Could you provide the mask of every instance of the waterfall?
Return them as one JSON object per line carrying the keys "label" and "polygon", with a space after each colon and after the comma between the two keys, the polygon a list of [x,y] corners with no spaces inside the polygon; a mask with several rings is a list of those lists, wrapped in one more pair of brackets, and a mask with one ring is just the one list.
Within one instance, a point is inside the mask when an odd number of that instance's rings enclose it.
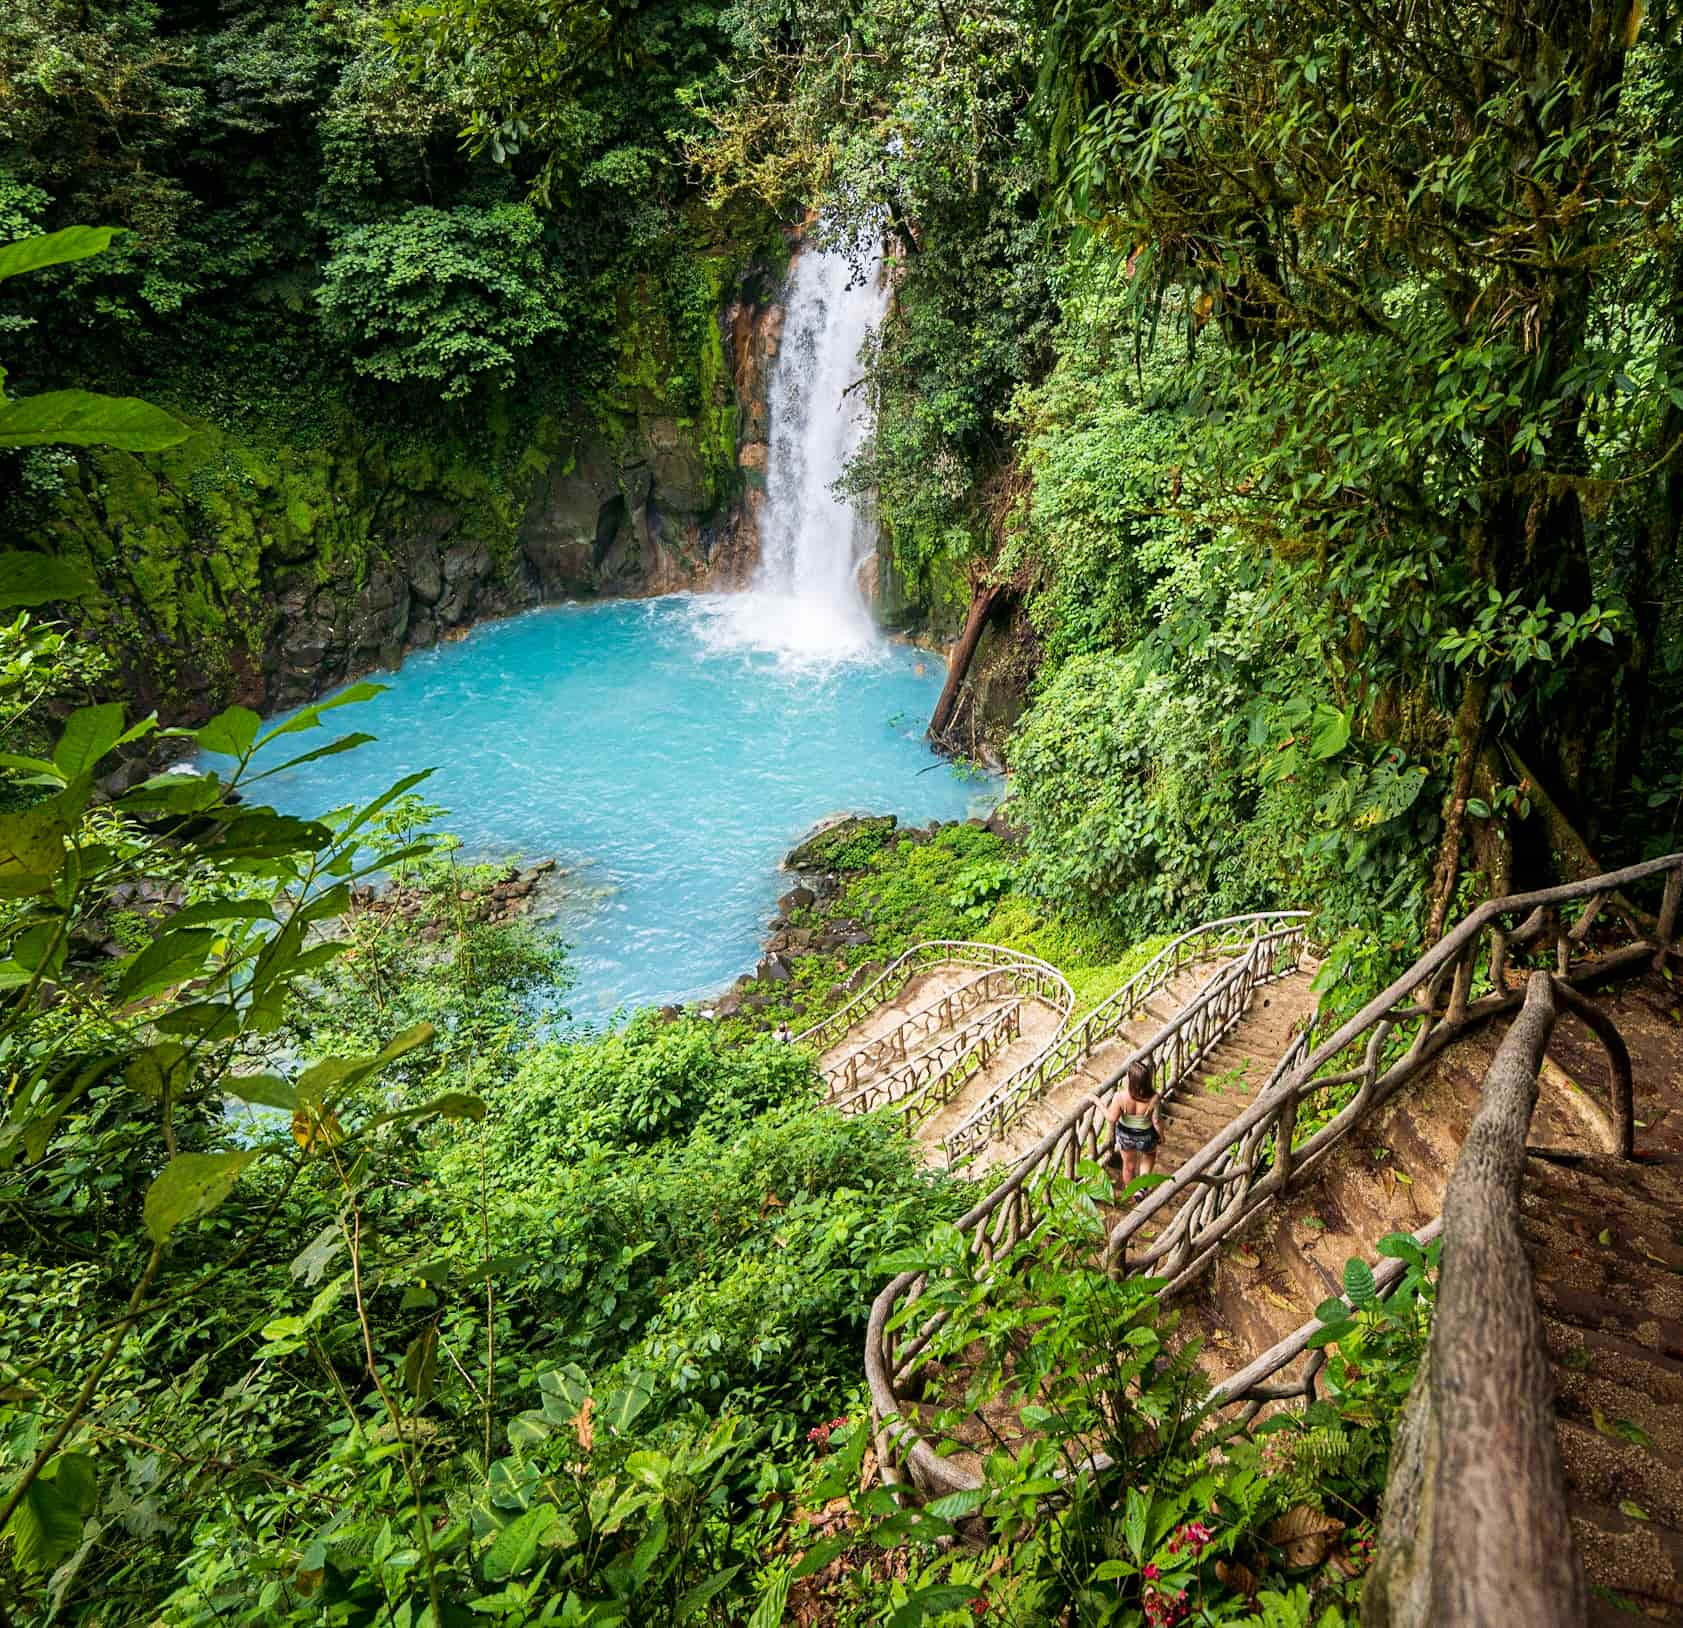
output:
{"label": "waterfall", "polygon": [[887,304],[879,256],[873,250],[861,280],[845,255],[806,248],[797,256],[788,287],[781,344],[774,362],[768,391],[769,431],[765,497],[758,519],[761,561],[746,593],[707,601],[704,637],[716,648],[762,651],[799,664],[828,664],[870,654],[880,643],[860,577],[876,545],[875,525],[868,509],[831,490],[869,429],[869,409],[859,385],[861,347]]}

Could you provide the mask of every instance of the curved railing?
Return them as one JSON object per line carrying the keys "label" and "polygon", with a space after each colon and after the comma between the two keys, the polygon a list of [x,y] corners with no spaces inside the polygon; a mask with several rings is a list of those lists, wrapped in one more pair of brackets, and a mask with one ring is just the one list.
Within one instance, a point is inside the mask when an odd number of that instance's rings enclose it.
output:
{"label": "curved railing", "polygon": [[1241,914],[1200,925],[1175,938],[1076,1025],[1064,1031],[1047,1050],[1002,1081],[963,1123],[941,1143],[949,1164],[968,1158],[1007,1135],[1035,1104],[1098,1047],[1139,1014],[1140,1010],[1187,966],[1215,958],[1241,955],[1260,937],[1283,930],[1281,924],[1296,924],[1300,944],[1307,911]]}
{"label": "curved railing", "polygon": [[[1111,1229],[1099,1265],[1166,1279],[1162,1296],[1179,1291],[1209,1264],[1220,1242],[1294,1185],[1304,1181],[1354,1128],[1468,1030],[1519,1005],[1521,994],[1508,983],[1513,953],[1537,945],[1552,950],[1558,978],[1573,985],[1663,960],[1676,937],[1683,900],[1683,853],[1586,880],[1488,902],[1476,909],[1391,985],[1319,1044],[1301,1034],[1280,1058],[1260,1096]],[[871,1307],[864,1355],[880,1460],[890,1474],[908,1473],[919,1485],[947,1491],[979,1486],[979,1477],[941,1456],[901,1411],[898,1390],[941,1325],[940,1313],[910,1332],[907,1310],[926,1288],[923,1273],[906,1271],[885,1286]],[[1101,1152],[1098,1110],[1086,1102],[1073,1110],[957,1224],[972,1254],[989,1265],[1042,1225],[1048,1204],[1039,1187]],[[1264,981],[1268,951],[1260,940],[1229,978],[1214,979],[1165,1030],[1181,1027],[1194,1009],[1230,999],[1237,983]],[[1296,1129],[1303,1108],[1319,1095],[1355,1086],[1355,1094],[1324,1124],[1299,1144]],[[1621,918],[1637,940],[1605,953],[1592,953],[1592,933],[1604,913]],[[1626,888],[1664,877],[1664,894],[1657,918],[1641,917],[1624,898]],[[1154,1054],[1167,1038],[1162,1030],[1134,1056]],[[1162,1231],[1148,1241],[1141,1236],[1154,1223]],[[1127,1248],[1136,1240],[1143,1246],[1130,1261]]]}
{"label": "curved railing", "polygon": [[1003,997],[995,993],[1002,970],[990,968],[980,972],[906,1016],[900,1023],[850,1052],[842,1062],[821,1073],[832,1098],[858,1090],[868,1077],[912,1060],[918,1045],[956,1027],[990,1002]]}
{"label": "curved railing", "polygon": [[[1316,1169],[1353,1128],[1469,1029],[1518,1005],[1521,996],[1506,977],[1513,951],[1540,944],[1552,950],[1557,974],[1571,983],[1609,974],[1657,954],[1645,933],[1651,928],[1665,944],[1676,931],[1679,893],[1683,891],[1683,855],[1673,855],[1596,878],[1488,902],[1469,915],[1388,988],[1316,1046],[1302,1036],[1279,1062],[1259,1097],[1113,1229],[1104,1252],[1107,1265],[1127,1262],[1129,1247],[1155,1221],[1163,1230],[1133,1258],[1133,1267],[1167,1277],[1171,1293],[1207,1265],[1219,1243],[1294,1180]],[[1609,905],[1639,937],[1611,955],[1587,954],[1595,925]],[[1650,923],[1639,921],[1621,897],[1624,889],[1658,876],[1667,879],[1661,915]],[[1330,1120],[1299,1143],[1296,1123],[1312,1099],[1355,1086],[1355,1092]],[[1163,1225],[1165,1213],[1195,1186],[1199,1193]],[[1582,906],[1575,921],[1566,920],[1571,906]]]}
{"label": "curved railing", "polygon": [[830,1105],[842,1113],[859,1114],[905,1103],[955,1072],[967,1078],[974,1068],[965,1066],[981,1051],[984,1064],[1021,1033],[1022,999],[1013,998],[989,1010],[892,1071],[872,1079],[848,1095],[833,1098]]}
{"label": "curved railing", "polygon": [[851,1000],[794,1037],[795,1043],[820,1052],[827,1051],[870,1013],[898,997],[912,977],[920,971],[943,964],[1001,968],[1018,965],[1033,967],[1044,977],[1048,991],[1055,990],[1065,1016],[1074,1006],[1073,991],[1059,970],[1039,958],[995,945],[974,941],[927,941],[911,946]]}

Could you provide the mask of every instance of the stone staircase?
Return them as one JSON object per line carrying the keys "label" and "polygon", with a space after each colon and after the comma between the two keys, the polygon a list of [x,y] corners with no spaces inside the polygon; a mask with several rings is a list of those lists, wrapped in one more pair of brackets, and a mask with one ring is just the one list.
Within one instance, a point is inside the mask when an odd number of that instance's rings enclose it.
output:
{"label": "stone staircase", "polygon": [[[1628,1163],[1610,1152],[1614,1126],[1603,1101],[1606,1066],[1598,1043],[1577,1018],[1563,1017],[1550,1044],[1528,1142],[1532,1151],[1521,1196],[1523,1225],[1555,1388],[1556,1425],[1574,1534],[1592,1592],[1589,1619],[1598,1628],[1638,1621],[1683,1622],[1683,1015],[1676,986],[1650,977],[1598,997],[1630,1050],[1636,1095],[1637,1159]],[[1495,1025],[1459,1041],[1340,1147],[1309,1183],[1224,1243],[1209,1273],[1183,1303],[1181,1333],[1202,1342],[1201,1367],[1218,1384],[1297,1331],[1320,1301],[1342,1293],[1342,1266],[1351,1257],[1374,1261],[1378,1241],[1389,1233],[1418,1230],[1436,1217],[1506,1025]],[[1278,1381],[1300,1377],[1302,1357]]]}
{"label": "stone staircase", "polygon": [[[1065,1079],[1040,1099],[1007,1135],[991,1144],[975,1161],[977,1172],[1009,1166],[1034,1147],[1079,1099],[1098,1092],[1104,1083],[1152,1034],[1202,988],[1224,962],[1184,967],[1111,1037],[1095,1047]],[[932,1148],[966,1117],[956,1115],[950,1123],[943,1123],[933,1137],[925,1139]]]}
{"label": "stone staircase", "polygon": [[1057,1015],[1040,1003],[1029,1003],[1022,1012],[1018,1038],[974,1074],[951,1100],[918,1118],[912,1133],[926,1160],[937,1162],[941,1142],[951,1130],[964,1122],[979,1103],[985,1100],[996,1084],[1033,1060],[1056,1038],[1062,1023]]}

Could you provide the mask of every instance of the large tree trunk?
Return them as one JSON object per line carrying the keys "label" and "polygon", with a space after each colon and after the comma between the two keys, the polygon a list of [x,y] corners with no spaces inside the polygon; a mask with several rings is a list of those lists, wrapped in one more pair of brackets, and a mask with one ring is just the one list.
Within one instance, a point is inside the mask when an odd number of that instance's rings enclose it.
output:
{"label": "large tree trunk", "polygon": [[963,687],[988,620],[1007,593],[1007,588],[998,584],[977,583],[974,588],[965,626],[950,658],[947,679],[928,728],[928,735],[933,740],[940,741],[951,727]]}

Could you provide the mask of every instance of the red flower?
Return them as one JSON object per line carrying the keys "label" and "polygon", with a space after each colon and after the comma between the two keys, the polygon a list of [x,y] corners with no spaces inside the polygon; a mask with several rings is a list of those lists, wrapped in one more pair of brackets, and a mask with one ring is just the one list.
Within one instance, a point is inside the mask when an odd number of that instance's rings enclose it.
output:
{"label": "red flower", "polygon": [[1176,1536],[1176,1542],[1183,1542],[1196,1555],[1213,1541],[1213,1534],[1208,1526],[1201,1522],[1192,1522],[1180,1529]]}
{"label": "red flower", "polygon": [[1155,1581],[1159,1579],[1160,1575],[1160,1569],[1153,1563],[1147,1563],[1143,1569],[1142,1575],[1149,1581]]}

